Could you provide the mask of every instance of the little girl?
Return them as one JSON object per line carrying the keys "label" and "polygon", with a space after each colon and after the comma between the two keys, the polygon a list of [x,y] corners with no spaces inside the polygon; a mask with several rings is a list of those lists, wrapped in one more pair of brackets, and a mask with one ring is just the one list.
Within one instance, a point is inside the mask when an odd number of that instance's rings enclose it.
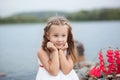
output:
{"label": "little girl", "polygon": [[44,27],[44,32],[42,46],[38,51],[39,65],[40,65],[39,68],[36,78],[36,80],[79,80],[77,75],[73,69],[73,67],[77,60],[76,54],[76,50],[75,47],[72,33],[72,29],[66,18],[62,17],[54,16],[56,17],[51,17],[48,21],[48,22],[45,28]]}

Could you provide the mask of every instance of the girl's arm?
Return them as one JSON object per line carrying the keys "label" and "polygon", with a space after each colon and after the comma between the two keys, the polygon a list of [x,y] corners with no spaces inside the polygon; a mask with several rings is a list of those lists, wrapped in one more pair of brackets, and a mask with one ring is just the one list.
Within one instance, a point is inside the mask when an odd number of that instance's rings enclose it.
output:
{"label": "girl's arm", "polygon": [[66,47],[67,49],[68,45],[67,47],[65,46],[64,48],[59,50],[59,57],[60,63],[60,67],[63,73],[66,74],[70,73],[70,72],[73,68],[74,64],[72,59],[70,55],[67,55],[67,57],[64,53]]}
{"label": "girl's arm", "polygon": [[70,55],[67,56],[65,55],[63,50],[59,50],[59,54],[60,64],[61,69],[64,74],[66,74],[70,73],[71,69],[72,70],[74,65],[72,59]]}
{"label": "girl's arm", "polygon": [[[41,62],[44,67],[48,72],[49,73],[54,76],[56,76],[58,74],[59,70],[59,61],[58,52],[55,48],[51,53],[52,54],[52,58],[51,60],[47,52],[45,51],[41,48],[38,52],[38,58],[39,58]],[[51,46],[51,49],[54,49],[52,47],[54,46]]]}

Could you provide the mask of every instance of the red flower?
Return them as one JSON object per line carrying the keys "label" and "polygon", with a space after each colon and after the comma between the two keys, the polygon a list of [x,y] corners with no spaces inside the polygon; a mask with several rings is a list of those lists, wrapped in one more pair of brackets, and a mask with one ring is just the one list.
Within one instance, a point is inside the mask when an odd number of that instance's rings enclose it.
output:
{"label": "red flower", "polygon": [[110,58],[109,57],[107,61],[110,63],[114,63],[114,60]]}
{"label": "red flower", "polygon": [[113,52],[117,55],[119,55],[119,50],[118,49]]}
{"label": "red flower", "polygon": [[117,59],[120,58],[120,55],[118,54],[117,53],[114,57]]}
{"label": "red flower", "polygon": [[109,54],[113,54],[113,50],[107,50],[108,55]]}
{"label": "red flower", "polygon": [[108,54],[105,56],[110,57],[114,56],[112,55],[114,54]]}
{"label": "red flower", "polygon": [[94,66],[88,73],[89,75],[93,75],[95,70],[97,66]]}
{"label": "red flower", "polygon": [[101,71],[100,67],[97,67],[96,71],[95,69],[95,75],[96,77],[100,77],[101,73]]}
{"label": "red flower", "polygon": [[117,66],[117,72],[116,70],[117,74],[120,74],[120,66]]}
{"label": "red flower", "polygon": [[108,67],[110,69],[115,69],[115,65],[112,63],[113,64],[109,64]]}
{"label": "red flower", "polygon": [[117,65],[120,65],[120,59],[118,60],[116,60]]}

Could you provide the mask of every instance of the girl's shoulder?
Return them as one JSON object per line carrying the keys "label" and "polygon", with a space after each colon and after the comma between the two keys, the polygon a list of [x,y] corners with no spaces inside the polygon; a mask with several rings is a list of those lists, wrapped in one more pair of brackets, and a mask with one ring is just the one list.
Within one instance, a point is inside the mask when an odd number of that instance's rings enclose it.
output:
{"label": "girl's shoulder", "polygon": [[40,54],[47,52],[41,47],[42,48],[39,48],[37,53]]}
{"label": "girl's shoulder", "polygon": [[40,56],[48,56],[48,54],[42,47],[38,49],[37,55]]}
{"label": "girl's shoulder", "polygon": [[48,50],[47,49],[43,49],[42,47],[38,49],[38,53],[39,53],[43,52],[48,53]]}
{"label": "girl's shoulder", "polygon": [[37,56],[40,62],[38,63],[45,64],[47,63],[45,62],[49,60],[49,56],[47,52],[42,48],[39,48],[38,51]]}
{"label": "girl's shoulder", "polygon": [[41,53],[39,52],[43,51],[43,48],[42,47],[38,49],[38,53]]}

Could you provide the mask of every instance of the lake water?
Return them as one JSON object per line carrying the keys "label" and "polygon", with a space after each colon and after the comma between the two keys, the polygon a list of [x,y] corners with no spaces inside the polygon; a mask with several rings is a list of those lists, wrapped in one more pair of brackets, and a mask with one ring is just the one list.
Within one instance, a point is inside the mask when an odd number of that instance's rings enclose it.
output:
{"label": "lake water", "polygon": [[[40,46],[42,41],[43,29],[45,25],[46,24],[6,24],[4,25],[0,25],[0,72],[2,72],[6,73],[6,76],[4,77],[0,77],[0,80],[35,80],[35,78],[37,71],[38,67],[37,58],[36,54],[38,49]],[[85,48],[85,56],[86,60],[96,61],[95,60],[96,56],[100,49],[106,48],[107,49],[108,47],[119,48],[120,50],[120,21],[96,21],[94,22],[72,22],[71,24],[73,29],[73,33],[75,40],[77,40],[83,43]]]}

